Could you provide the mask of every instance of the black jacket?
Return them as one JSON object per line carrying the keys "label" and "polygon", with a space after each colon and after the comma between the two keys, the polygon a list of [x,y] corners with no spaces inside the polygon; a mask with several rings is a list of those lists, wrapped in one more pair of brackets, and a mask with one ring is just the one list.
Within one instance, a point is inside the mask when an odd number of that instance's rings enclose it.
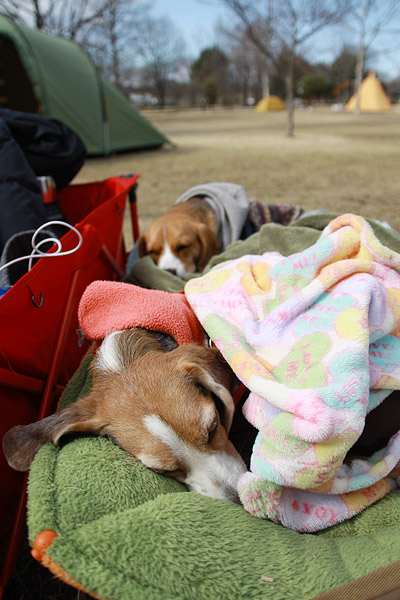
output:
{"label": "black jacket", "polygon": [[86,149],[80,137],[70,128],[58,120],[39,115],[4,109],[0,109],[0,253],[9,238],[19,232],[37,228],[47,221],[40,189],[36,177],[43,175],[52,176],[58,189],[66,187],[83,165],[86,155]]}

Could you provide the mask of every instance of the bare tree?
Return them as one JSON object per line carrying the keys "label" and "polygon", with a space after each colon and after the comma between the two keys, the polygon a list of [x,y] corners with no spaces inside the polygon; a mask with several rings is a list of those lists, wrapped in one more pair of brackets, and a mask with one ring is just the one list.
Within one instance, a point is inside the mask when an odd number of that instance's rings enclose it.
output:
{"label": "bare tree", "polygon": [[127,93],[133,81],[137,64],[136,50],[143,21],[148,18],[148,4],[139,0],[108,0],[107,4],[100,22],[95,21],[89,28],[86,35],[81,44],[90,55],[94,61],[108,79],[113,82],[121,92]]}
{"label": "bare tree", "polygon": [[162,18],[158,19],[148,19],[143,22],[140,30],[140,34],[137,43],[137,50],[142,62],[142,68],[143,78],[147,85],[153,89],[157,98],[159,106],[164,107],[166,102],[168,79],[174,75],[179,75],[179,70],[184,64],[184,57],[185,45],[183,39],[172,23],[168,18]]}
{"label": "bare tree", "polygon": [[355,71],[355,83],[356,103],[354,112],[358,113],[360,110],[360,90],[363,76],[365,60],[367,53],[371,50],[371,46],[375,43],[378,37],[390,33],[399,33],[399,28],[394,31],[393,24],[400,15],[400,4],[391,0],[358,0],[351,4],[349,16],[351,29],[358,35],[358,47]]}
{"label": "bare tree", "polygon": [[230,68],[233,88],[239,92],[240,96],[240,102],[244,104],[247,102],[250,96],[258,100],[260,97],[269,95],[269,67],[265,59],[243,31],[243,27],[239,25],[231,29],[227,27],[220,26],[219,30],[222,36],[222,47],[230,60]]}
{"label": "bare tree", "polygon": [[29,24],[33,22],[36,28],[41,29],[43,28],[43,23],[47,16],[48,11],[40,7],[39,0],[0,0],[0,11],[13,20],[24,22]]}
{"label": "bare tree", "polygon": [[[53,0],[50,4],[52,10],[49,13],[45,22],[44,27],[50,33],[73,40],[77,41],[83,37],[88,27],[93,25],[93,23],[100,22],[107,8],[108,0],[82,0],[79,2],[72,0]],[[38,0],[33,1],[38,4]]]}
{"label": "bare tree", "polygon": [[145,0],[75,0],[0,0],[0,9],[13,19],[18,20],[52,34],[78,42],[88,53],[107,78],[111,80],[121,91],[125,93],[133,78],[136,59],[135,54],[135,48],[143,19],[147,18],[149,5]]}
{"label": "bare tree", "polygon": [[[230,52],[231,66],[231,70],[235,89],[239,90],[241,96],[240,100],[242,104],[246,104],[250,97],[269,95],[269,89],[264,88],[269,80],[263,77],[264,69],[260,73],[260,63],[255,55],[254,47],[249,47],[249,43],[244,40],[243,43],[232,47]],[[254,90],[258,87],[259,89],[258,93],[254,94]]]}
{"label": "bare tree", "polygon": [[348,2],[344,0],[219,0],[231,10],[241,23],[248,37],[261,54],[277,68],[280,56],[284,54],[286,58],[284,76],[285,80],[288,115],[287,136],[294,136],[294,72],[295,58],[302,46],[313,36],[325,28],[339,22],[344,16]]}
{"label": "bare tree", "polygon": [[83,36],[87,27],[97,21],[100,21],[108,4],[108,0],[81,0],[78,2],[75,0],[50,0],[46,2],[42,0],[0,0],[0,10],[15,20],[19,20],[28,24],[34,24],[37,29],[41,29],[53,34],[73,40],[77,40],[80,34]]}

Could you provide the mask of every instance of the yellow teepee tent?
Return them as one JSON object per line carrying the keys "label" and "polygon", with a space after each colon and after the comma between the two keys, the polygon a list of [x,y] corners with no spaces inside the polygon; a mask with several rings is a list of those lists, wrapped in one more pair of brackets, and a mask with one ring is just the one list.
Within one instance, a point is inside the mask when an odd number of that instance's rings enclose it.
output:
{"label": "yellow teepee tent", "polygon": [[255,109],[258,112],[274,111],[281,110],[285,110],[286,108],[285,104],[279,97],[272,95],[263,98],[256,104]]}
{"label": "yellow teepee tent", "polygon": [[[391,104],[389,99],[384,91],[382,85],[375,75],[375,72],[371,71],[367,77],[365,78],[360,87],[360,103],[359,108],[361,112],[383,112],[391,109]],[[349,100],[345,106],[345,110],[350,111],[354,111],[356,107],[356,103],[357,99],[355,93]]]}

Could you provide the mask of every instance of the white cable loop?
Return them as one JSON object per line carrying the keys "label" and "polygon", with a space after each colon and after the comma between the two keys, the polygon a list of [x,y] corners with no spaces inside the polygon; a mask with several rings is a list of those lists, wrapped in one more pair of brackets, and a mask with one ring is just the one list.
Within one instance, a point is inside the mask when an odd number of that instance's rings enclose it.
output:
{"label": "white cable loop", "polygon": [[[29,260],[28,267],[29,271],[32,267],[32,262],[35,258],[40,257],[47,258],[65,256],[74,253],[81,247],[83,239],[81,233],[73,226],[63,221],[58,221],[56,220],[47,222],[39,227],[34,233],[31,240],[31,244],[33,249],[30,255],[28,255],[14,259],[11,261],[0,267],[0,272],[5,269],[18,262],[25,260]],[[59,225],[64,226],[68,229],[74,231],[78,238],[78,242],[76,246],[70,250],[63,251],[61,242],[58,238],[50,237],[44,239],[36,243],[36,237],[41,231],[52,225]],[[46,243],[54,243],[57,247],[55,251],[51,253],[42,252],[39,247]]]}

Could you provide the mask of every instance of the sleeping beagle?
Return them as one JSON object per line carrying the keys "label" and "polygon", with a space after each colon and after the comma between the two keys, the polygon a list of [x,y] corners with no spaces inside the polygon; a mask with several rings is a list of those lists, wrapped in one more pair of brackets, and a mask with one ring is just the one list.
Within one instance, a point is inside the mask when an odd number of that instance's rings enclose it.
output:
{"label": "sleeping beagle", "polygon": [[218,226],[215,213],[209,203],[202,198],[195,196],[183,202],[173,205],[161,216],[151,224],[139,238],[138,247],[138,254],[140,258],[148,254],[160,268],[168,271],[182,278],[192,273],[202,271],[211,257],[219,252],[220,246],[218,239]]}
{"label": "sleeping beagle", "polygon": [[140,258],[149,254],[159,268],[169,271],[182,278],[196,272],[201,272],[213,255],[224,252],[233,243],[241,239],[245,239],[260,229],[263,224],[272,222],[284,225],[289,225],[303,215],[304,211],[300,206],[285,204],[273,204],[250,200],[247,196],[246,190],[240,185],[228,182],[212,182],[193,186],[184,192],[168,210],[148,227],[139,239],[136,253]]}
{"label": "sleeping beagle", "polygon": [[[238,502],[237,485],[240,478],[246,471],[258,431],[246,420],[237,406],[234,420],[234,403],[231,393],[234,377],[231,370],[214,349],[191,343],[180,346],[168,335],[137,328],[112,333],[106,336],[93,361],[93,385],[90,393],[61,411],[33,424],[13,427],[3,437],[3,452],[10,466],[19,471],[27,470],[41,445],[50,442],[57,444],[65,433],[89,431],[108,438],[134,456],[151,470],[172,477],[185,484],[191,490],[211,497]],[[389,439],[398,431],[400,419],[400,392],[394,391],[384,402],[368,414],[363,434],[349,452],[349,456],[369,456],[387,444]]]}
{"label": "sleeping beagle", "polygon": [[246,465],[227,436],[233,420],[234,404],[230,390],[234,375],[226,364],[220,359],[216,350],[193,343],[180,346],[168,335],[139,328],[134,328],[107,335],[97,352],[92,365],[93,377],[92,391],[66,408],[36,423],[13,427],[3,437],[3,451],[10,466],[19,471],[27,470],[41,445],[50,442],[57,444],[61,437],[68,432],[92,432],[109,438],[154,471],[177,479],[193,491],[219,499],[239,501],[236,489],[239,477],[246,471]]}

